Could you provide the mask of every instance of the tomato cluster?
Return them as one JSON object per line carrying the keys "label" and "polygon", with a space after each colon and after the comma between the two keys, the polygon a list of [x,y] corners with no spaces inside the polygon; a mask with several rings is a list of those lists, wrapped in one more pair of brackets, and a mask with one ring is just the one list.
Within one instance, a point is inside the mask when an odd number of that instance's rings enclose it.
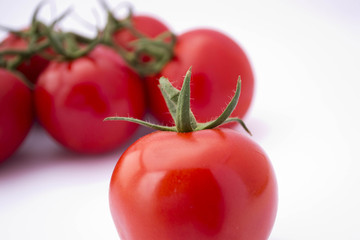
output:
{"label": "tomato cluster", "polygon": [[[167,76],[177,88],[181,87],[184,72],[192,66],[193,71],[192,96],[196,101],[191,102],[195,116],[202,122],[220,115],[233,91],[233,87],[239,73],[242,78],[242,92],[239,105],[233,113],[234,117],[243,117],[249,108],[252,99],[254,84],[252,69],[245,53],[236,42],[224,34],[214,30],[204,29],[194,30],[175,36],[164,23],[154,17],[130,13],[124,19],[117,19],[108,8],[108,22],[95,39],[90,39],[75,33],[63,33],[53,24],[46,25],[37,19],[39,8],[35,12],[30,26],[19,31],[12,31],[0,44],[0,57],[4,71],[19,72],[33,87],[25,103],[17,105],[1,101],[2,109],[11,108],[13,112],[22,112],[26,105],[33,104],[34,111],[26,117],[33,119],[35,114],[38,121],[55,140],[68,149],[82,153],[102,153],[118,147],[129,139],[136,129],[136,125],[127,123],[104,123],[103,118],[114,115],[124,115],[141,118],[149,111],[159,122],[169,124],[173,123],[158,86],[158,81],[161,76]],[[1,129],[24,128],[23,124],[11,120],[11,114],[1,112],[2,121]],[[21,141],[13,144],[6,140],[9,135],[16,135],[1,130],[0,140],[7,142],[6,149],[15,149]],[[0,91],[3,95],[17,92],[2,87]],[[21,139],[25,138],[28,131],[23,131]],[[63,19],[64,15],[54,21],[55,24]],[[0,84],[6,84],[3,79]],[[28,130],[30,124],[26,124]]]}
{"label": "tomato cluster", "polygon": [[[164,23],[154,17],[137,15],[130,11],[128,16],[117,19],[105,4],[108,22],[93,39],[73,32],[63,32],[57,25],[67,14],[62,15],[47,26],[36,18],[40,7],[36,9],[30,26],[19,31],[12,31],[0,44],[0,162],[9,158],[17,149],[28,133],[35,119],[56,141],[69,150],[86,154],[104,153],[120,146],[129,140],[137,128],[137,123],[166,131],[153,133],[138,140],[122,155],[114,170],[110,186],[110,205],[115,224],[123,240],[158,239],[231,239],[264,240],[269,236],[276,215],[277,197],[276,179],[269,160],[261,148],[247,136],[231,128],[232,124],[220,129],[219,124],[237,121],[248,131],[241,118],[247,113],[252,101],[254,88],[254,77],[250,62],[242,48],[226,34],[212,29],[197,29],[175,35]],[[148,112],[164,127],[154,124],[145,124],[142,120]],[[103,121],[110,116],[127,117],[125,122]],[[239,88],[228,106],[229,98],[234,94],[235,86],[240,86],[239,75],[241,79],[241,96]]]}
{"label": "tomato cluster", "polygon": [[[54,31],[54,24],[47,25],[37,20],[38,7],[35,12],[30,26],[19,31],[12,31],[0,44],[0,64],[1,68],[0,89],[1,122],[0,139],[2,148],[0,158],[0,162],[4,161],[12,155],[25,138],[30,129],[34,118],[60,144],[70,150],[77,152],[90,154],[107,152],[128,141],[137,128],[136,124],[103,122],[104,118],[113,115],[124,115],[141,118],[146,114],[146,99],[145,84],[138,68],[131,66],[137,57],[131,43],[141,37],[151,39],[168,30],[164,24],[155,18],[140,15],[130,16],[125,19],[117,19],[109,12],[110,21],[105,28],[95,39],[90,39],[75,33],[64,33],[58,30]],[[105,39],[111,33],[111,40]],[[121,25],[131,25],[130,29]],[[63,16],[53,22],[60,21]]]}

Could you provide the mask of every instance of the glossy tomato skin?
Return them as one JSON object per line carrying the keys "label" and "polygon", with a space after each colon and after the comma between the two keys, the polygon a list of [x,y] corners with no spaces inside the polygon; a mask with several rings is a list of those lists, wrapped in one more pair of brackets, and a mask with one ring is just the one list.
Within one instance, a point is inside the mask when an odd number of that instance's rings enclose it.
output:
{"label": "glossy tomato skin", "polygon": [[[21,72],[27,79],[33,83],[36,83],[38,77],[43,70],[47,67],[50,62],[49,60],[37,54],[33,55],[30,59],[26,60],[17,67],[17,70]],[[13,34],[9,34],[8,37],[3,40],[0,44],[0,51],[5,50],[13,49],[16,50],[25,50],[28,48],[28,44],[26,40],[19,37]],[[11,58],[11,55],[10,57],[7,58]]]}
{"label": "glossy tomato skin", "polygon": [[0,69],[0,149],[1,147],[0,156],[0,163],[9,158],[18,148],[26,137],[32,125],[34,116],[32,98],[32,94],[29,88],[15,75],[4,69]]}
{"label": "glossy tomato skin", "polygon": [[[131,19],[134,30],[135,29],[140,33],[150,38],[154,38],[163,33],[170,30],[169,29],[169,28],[161,21],[151,16],[143,15],[134,15]],[[114,42],[118,45],[123,47],[128,50],[131,50],[131,42],[137,39],[137,37],[132,34],[130,30],[126,29],[122,29],[114,33],[113,38]]]}
{"label": "glossy tomato skin", "polygon": [[119,234],[122,240],[139,240],[143,239],[152,240],[222,240],[226,239],[239,240],[266,240],[271,232],[277,209],[277,186],[274,171],[266,155],[261,148],[248,137],[230,129],[216,129],[189,133],[155,132],[142,138],[129,147],[120,158],[115,168],[111,179],[109,195],[111,213]]}
{"label": "glossy tomato skin", "polygon": [[173,60],[169,62],[157,76],[148,77],[146,81],[149,98],[150,110],[155,117],[162,123],[172,123],[171,115],[169,113],[158,86],[158,79],[162,76],[167,77],[176,88],[180,89],[186,72],[192,66],[191,95],[193,100],[191,103],[192,110],[199,122],[205,122],[215,118],[221,114],[233,95],[237,80],[240,74],[242,80],[241,91],[241,95],[237,106],[232,115],[238,117],[243,118],[249,109],[252,99],[254,90],[254,78],[252,68],[248,58],[239,45],[226,35],[217,31],[208,29],[196,29],[185,33],[178,36],[174,51],[174,56]]}
{"label": "glossy tomato skin", "polygon": [[88,56],[68,62],[52,62],[49,66],[40,76],[35,89],[35,101],[37,113],[40,122],[49,133],[60,143],[71,150],[82,153],[100,153],[108,151],[117,147],[129,139],[136,129],[137,125],[124,122],[119,123],[102,121],[107,117],[118,115],[142,118],[145,110],[144,91],[143,85],[138,75],[128,67],[120,56],[110,48],[98,45]]}

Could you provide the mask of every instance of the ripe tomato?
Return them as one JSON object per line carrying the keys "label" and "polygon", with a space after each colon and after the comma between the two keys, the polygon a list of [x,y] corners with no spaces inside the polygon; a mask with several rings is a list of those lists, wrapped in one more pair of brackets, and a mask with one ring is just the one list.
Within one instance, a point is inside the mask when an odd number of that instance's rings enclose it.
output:
{"label": "ripe tomato", "polygon": [[277,185],[273,169],[267,157],[261,148],[248,137],[230,129],[213,129],[186,133],[166,132],[155,132],[145,136],[128,148],[120,158],[115,168],[111,179],[109,196],[111,213],[120,236],[122,240],[136,240],[140,239],[153,240],[200,240],[204,239],[221,240],[227,239],[256,240],[264,240],[268,238],[274,222],[277,208]]}
{"label": "ripe tomato", "polygon": [[138,126],[131,123],[102,122],[104,118],[113,115],[124,115],[142,118],[145,110],[144,91],[142,83],[138,75],[129,68],[118,54],[109,48],[99,45],[86,56],[67,62],[52,62],[49,66],[39,77],[35,90],[35,103],[39,120],[48,132],[60,143],[72,150],[85,153],[98,153],[110,150],[118,146],[129,138]]}
{"label": "ripe tomato", "polygon": [[[131,21],[133,28],[141,34],[145,35],[145,36],[150,38],[154,38],[163,33],[169,30],[167,26],[159,20],[155,18],[150,16],[140,15],[135,15],[131,17]],[[113,39],[114,43],[118,45],[123,47],[128,50],[131,50],[132,48],[130,43],[139,38],[133,34],[130,30],[126,29],[121,29],[113,34]]]}
{"label": "ripe tomato", "polygon": [[[17,67],[17,70],[24,74],[25,77],[33,83],[35,83],[36,82],[38,77],[43,70],[47,67],[50,61],[37,54],[35,54],[30,58],[22,63]],[[5,50],[13,49],[14,50],[26,50],[28,46],[28,44],[26,40],[17,36],[14,34],[9,34],[8,37],[3,40],[0,44],[0,51]],[[13,58],[10,56],[8,56],[8,60],[9,59]]]}
{"label": "ripe tomato", "polygon": [[0,162],[4,161],[14,153],[26,137],[32,125],[34,113],[33,114],[32,94],[29,88],[23,83],[20,80],[17,76],[4,69],[0,69],[0,150]]}
{"label": "ripe tomato", "polygon": [[192,98],[191,106],[195,117],[202,123],[219,116],[233,94],[235,84],[240,74],[242,83],[241,95],[237,107],[234,111],[231,116],[236,117],[243,118],[249,107],[252,99],[254,88],[254,79],[252,69],[248,59],[246,55],[239,45],[227,36],[217,31],[205,29],[197,29],[178,36],[174,51],[174,56],[173,60],[169,62],[157,76],[147,78],[147,90],[149,97],[150,110],[155,117],[162,123],[172,123],[172,119],[167,109],[158,86],[158,80],[159,76],[163,76],[169,79],[176,88],[180,89],[183,81],[184,73],[192,66],[192,82],[191,86]]}

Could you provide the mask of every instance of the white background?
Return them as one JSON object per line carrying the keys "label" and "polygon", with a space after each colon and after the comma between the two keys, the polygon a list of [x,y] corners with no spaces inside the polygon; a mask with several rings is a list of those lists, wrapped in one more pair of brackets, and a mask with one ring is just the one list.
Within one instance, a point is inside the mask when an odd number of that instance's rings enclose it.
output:
{"label": "white background", "polygon": [[[236,40],[246,51],[253,65],[256,77],[256,94],[251,110],[245,120],[254,135],[253,139],[261,145],[270,157],[276,171],[279,187],[279,208],[276,222],[270,240],[336,240],[340,239],[351,240],[360,239],[360,196],[359,192],[360,176],[359,130],[360,120],[359,110],[360,54],[360,1],[353,0],[277,1],[196,1],[185,0],[179,1],[131,1],[136,13],[149,13],[163,20],[177,34],[197,27],[210,27],[221,30]],[[108,208],[108,184],[114,165],[126,146],[111,153],[99,156],[87,156],[70,153],[54,142],[39,126],[35,126],[19,151],[10,159],[0,166],[0,239],[7,240],[31,239],[44,240],[118,239]],[[61,25],[67,30],[79,30],[89,35],[94,29],[80,21],[80,16],[92,25],[101,26],[105,20],[97,1],[49,0],[40,14],[46,22],[72,5],[75,13]],[[0,0],[0,24],[17,28],[27,24],[38,1],[20,0]],[[120,1],[108,1],[110,6],[116,6]],[[130,142],[146,132],[142,129]]]}

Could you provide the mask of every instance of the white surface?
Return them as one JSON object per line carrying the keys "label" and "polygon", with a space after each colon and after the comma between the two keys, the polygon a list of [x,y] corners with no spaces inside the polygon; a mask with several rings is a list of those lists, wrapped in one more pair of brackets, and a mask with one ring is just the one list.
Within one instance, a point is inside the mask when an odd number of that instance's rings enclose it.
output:
{"label": "white surface", "polygon": [[[360,123],[359,107],[360,55],[360,1],[232,1],[228,0],[218,1],[131,1],[138,13],[150,13],[163,19],[175,32],[180,33],[190,29],[205,26],[220,29],[238,41],[250,57],[256,74],[256,93],[252,108],[245,120],[254,134],[253,138],[263,147],[270,157],[277,173],[280,197],[278,216],[270,240],[335,240],[342,239],[351,240],[360,239],[359,205],[360,161],[359,145]],[[114,166],[123,149],[101,156],[82,156],[69,153],[52,141],[42,129],[37,126],[32,131],[18,153],[0,167],[0,240],[31,239],[43,240],[48,239],[87,239],[119,239],[109,214],[107,194],[110,176]],[[76,13],[88,21],[100,25],[105,21],[100,10],[94,11],[99,5],[96,1],[80,1],[70,4],[70,0],[57,0],[44,7],[40,15],[46,19],[59,13],[72,4]],[[0,0],[0,25],[22,27],[28,22],[37,1],[10,1]],[[66,29],[84,29],[83,25],[73,23],[76,17],[63,22]],[[120,1],[108,1],[111,6],[116,6]],[[91,34],[91,28],[83,32]]]}

